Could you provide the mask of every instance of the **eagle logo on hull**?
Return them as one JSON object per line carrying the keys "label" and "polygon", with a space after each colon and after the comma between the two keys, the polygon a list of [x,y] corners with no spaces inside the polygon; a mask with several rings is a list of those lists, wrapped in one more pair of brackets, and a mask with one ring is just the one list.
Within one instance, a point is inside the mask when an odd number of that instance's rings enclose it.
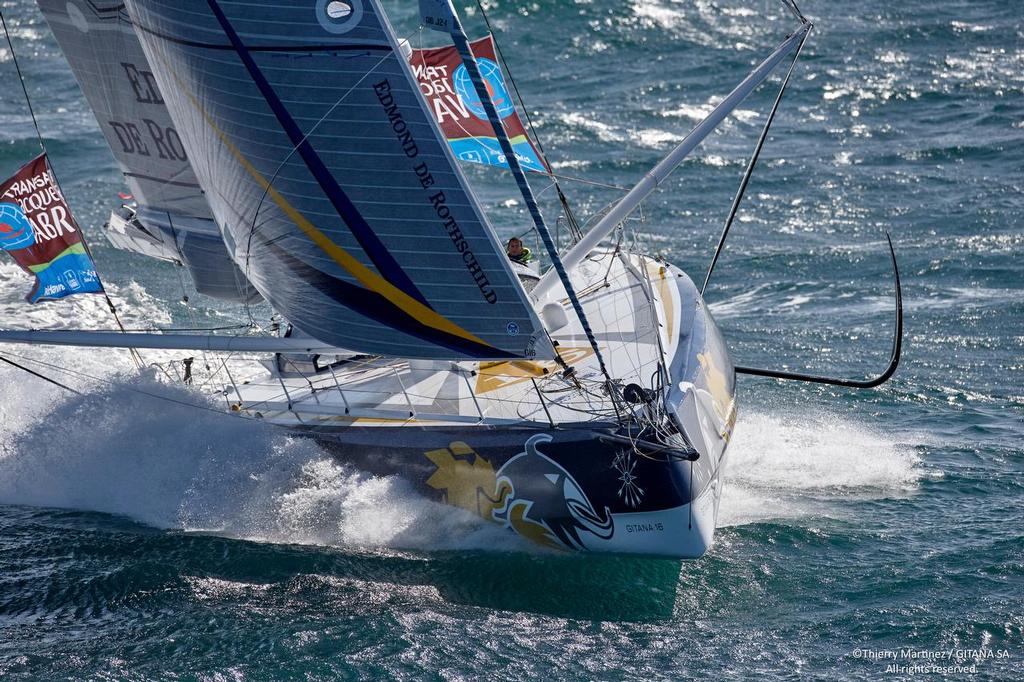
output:
{"label": "eagle logo on hull", "polygon": [[[429,486],[444,490],[446,502],[465,508],[487,519],[511,528],[521,535],[538,544],[552,548],[581,550],[586,549],[588,536],[607,541],[614,535],[614,521],[608,507],[599,514],[574,478],[559,464],[538,450],[538,446],[553,440],[549,434],[536,434],[526,441],[523,452],[513,457],[494,474],[491,464],[474,452],[471,463],[455,459],[447,449],[425,453],[439,468],[427,481]],[[450,451],[464,455],[471,451],[465,443],[453,443]]]}
{"label": "eagle logo on hull", "polygon": [[614,532],[613,518],[606,507],[602,516],[597,512],[573,477],[562,467],[537,449],[539,444],[552,441],[552,437],[546,434],[536,434],[526,441],[524,452],[514,457],[499,469],[497,476],[498,489],[503,493],[504,506],[492,512],[494,520],[508,524],[520,534],[540,544],[556,548],[587,549],[581,533],[594,535],[605,540],[611,538]]}

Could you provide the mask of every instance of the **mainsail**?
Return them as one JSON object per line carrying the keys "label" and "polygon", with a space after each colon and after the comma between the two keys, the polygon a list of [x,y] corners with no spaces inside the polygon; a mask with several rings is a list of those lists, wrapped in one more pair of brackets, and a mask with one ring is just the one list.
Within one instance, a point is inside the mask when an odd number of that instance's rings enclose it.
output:
{"label": "mainsail", "polygon": [[273,307],[315,339],[353,350],[408,358],[487,359],[554,357],[550,341],[432,116],[377,0],[323,0],[298,4],[261,0],[244,3],[204,0],[128,0],[128,7],[149,61],[207,198],[240,267]]}
{"label": "mainsail", "polygon": [[[163,246],[171,258],[187,265],[200,292],[223,299],[248,301],[258,297],[228,255],[208,205],[129,18],[124,3],[118,0],[37,0],[40,7],[66,57],[138,205],[137,220],[152,239]],[[114,232],[110,241],[123,248],[131,246],[119,242]]]}

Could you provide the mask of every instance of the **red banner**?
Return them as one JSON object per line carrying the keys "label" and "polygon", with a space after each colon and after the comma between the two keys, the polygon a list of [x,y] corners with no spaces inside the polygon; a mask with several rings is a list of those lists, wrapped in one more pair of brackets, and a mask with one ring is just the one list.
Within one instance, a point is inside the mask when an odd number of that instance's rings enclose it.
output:
{"label": "red banner", "polygon": [[[455,47],[414,50],[410,63],[436,120],[449,141],[456,156],[462,160],[507,167],[507,163],[481,102]],[[529,171],[548,172],[541,156],[531,142],[516,110],[515,103],[498,64],[493,40],[491,35],[471,43],[472,52],[476,57],[490,96],[503,123],[521,165]]]}
{"label": "red banner", "polygon": [[31,302],[47,299],[57,299],[77,293],[100,293],[103,289],[91,259],[87,253],[80,230],[50,171],[45,152],[26,165],[0,186],[0,249],[7,250],[25,272],[35,276],[37,282],[26,298]]}

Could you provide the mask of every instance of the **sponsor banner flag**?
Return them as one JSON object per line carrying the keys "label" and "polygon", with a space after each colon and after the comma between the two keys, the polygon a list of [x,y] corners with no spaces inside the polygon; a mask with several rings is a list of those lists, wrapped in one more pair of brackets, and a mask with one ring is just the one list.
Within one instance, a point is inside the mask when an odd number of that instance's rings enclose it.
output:
{"label": "sponsor banner flag", "polygon": [[55,300],[77,293],[103,293],[103,288],[92,260],[87,253],[81,232],[55,182],[45,152],[26,165],[0,186],[0,249],[7,251],[27,273],[35,276],[37,282],[27,296],[29,302],[34,303],[44,300]]}
{"label": "sponsor banner flag", "polygon": [[[507,167],[507,162],[467,71],[455,47],[414,50],[410,62],[423,93],[457,158],[465,161]],[[501,117],[520,164],[524,169],[539,172],[548,172],[538,152],[531,142],[516,110],[515,104],[497,61],[494,43],[491,35],[471,43],[471,49],[477,60],[495,108]]]}

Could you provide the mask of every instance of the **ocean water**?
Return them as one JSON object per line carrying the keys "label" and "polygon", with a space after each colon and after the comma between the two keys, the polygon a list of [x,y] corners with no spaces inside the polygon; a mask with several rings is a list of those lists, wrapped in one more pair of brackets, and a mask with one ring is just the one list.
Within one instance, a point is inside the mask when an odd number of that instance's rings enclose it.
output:
{"label": "ocean water", "polygon": [[[894,306],[884,232],[892,233],[901,265],[907,318],[904,360],[894,379],[878,390],[858,391],[740,377],[740,415],[730,452],[716,546],[698,562],[562,555],[536,551],[506,533],[424,499],[399,478],[374,478],[334,460],[313,444],[191,404],[203,397],[141,373],[119,352],[3,347],[4,355],[27,355],[77,373],[53,373],[86,393],[76,397],[5,366],[0,375],[0,679],[268,679],[273,677],[447,679],[900,679],[927,675],[912,664],[973,665],[973,671],[933,675],[984,680],[1024,679],[1024,8],[1015,1],[862,2],[805,2],[801,8],[816,23],[707,296],[738,363],[862,377],[881,370],[888,358]],[[627,186],[649,168],[784,36],[790,21],[777,5],[763,0],[557,0],[529,3],[487,0],[489,15],[557,172],[608,185]],[[98,230],[123,187],[100,133],[44,21],[31,1],[2,3],[54,166],[128,327],[245,322],[245,312],[193,295],[174,268],[116,252]],[[770,87],[752,96],[645,207],[641,231],[650,247],[701,278],[773,93]],[[112,323],[96,297],[31,307],[21,299],[29,282],[6,257],[0,265],[0,318],[6,326],[107,328]],[[7,49],[0,50],[0,173],[12,172],[38,149]],[[504,236],[524,230],[524,209],[500,172],[469,171]],[[582,217],[620,196],[614,188],[566,181],[565,190]],[[413,2],[394,2],[395,25],[417,45]],[[151,363],[175,356],[146,353]],[[466,21],[479,34],[480,15]]]}

